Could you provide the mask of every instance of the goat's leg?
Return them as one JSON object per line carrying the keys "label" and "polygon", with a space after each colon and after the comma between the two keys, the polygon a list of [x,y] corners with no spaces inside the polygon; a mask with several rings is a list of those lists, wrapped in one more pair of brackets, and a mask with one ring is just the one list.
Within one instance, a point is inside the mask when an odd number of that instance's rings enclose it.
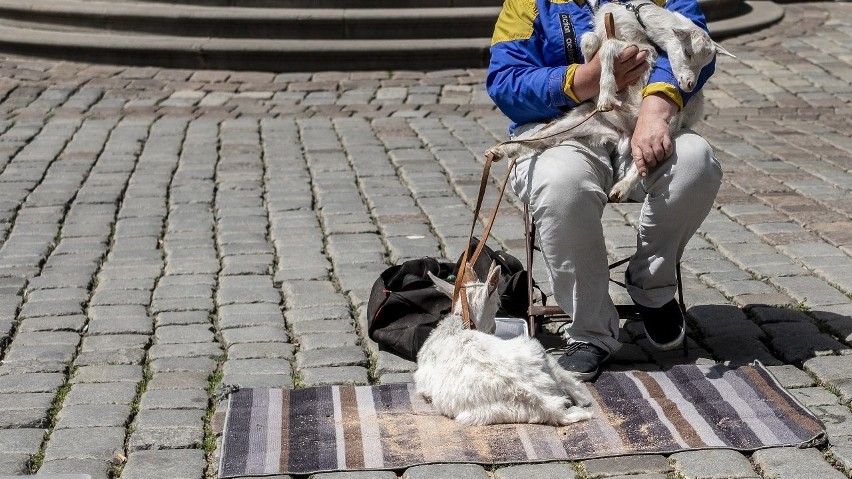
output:
{"label": "goat's leg", "polygon": [[[485,154],[493,154],[496,161],[505,157],[512,158],[528,153],[537,154],[568,139],[584,137],[594,134],[601,129],[600,120],[594,117],[585,122],[587,116],[594,110],[585,102],[557,120],[552,122],[528,137],[503,143],[489,149]],[[598,122],[596,127],[594,122]]]}
{"label": "goat's leg", "polygon": [[586,60],[587,62],[597,53],[601,46],[601,39],[596,32],[588,32],[581,37],[580,48],[581,46],[581,52]]}
{"label": "goat's leg", "polygon": [[581,421],[590,419],[593,415],[590,411],[583,409],[579,407],[571,407],[564,411],[563,412],[559,421],[560,425],[565,425]]}
{"label": "goat's leg", "polygon": [[616,98],[618,87],[615,78],[614,67],[614,63],[618,57],[629,45],[629,44],[620,40],[611,39],[604,42],[599,51],[601,68],[600,81],[600,86],[597,104],[598,110],[607,111],[621,107],[621,102]]}
{"label": "goat's leg", "polygon": [[547,362],[553,376],[556,380],[561,388],[569,397],[574,405],[584,407],[590,405],[592,401],[591,397],[583,384],[577,379],[575,375],[567,371],[560,366],[552,356],[547,355]]}

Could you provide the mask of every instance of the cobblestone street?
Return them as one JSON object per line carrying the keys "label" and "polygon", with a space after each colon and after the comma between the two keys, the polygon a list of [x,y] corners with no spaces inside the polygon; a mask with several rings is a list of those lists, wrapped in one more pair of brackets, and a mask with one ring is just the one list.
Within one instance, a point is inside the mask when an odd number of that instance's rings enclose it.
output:
{"label": "cobblestone street", "polygon": [[[0,474],[86,473],[95,478],[211,478],[217,475],[217,436],[225,413],[216,400],[227,386],[292,388],[331,384],[373,384],[410,381],[414,364],[377,350],[366,338],[366,301],[373,282],[388,265],[424,255],[455,259],[462,251],[472,216],[485,150],[507,137],[507,120],[484,93],[484,70],[341,72],[287,74],[118,67],[3,57],[0,68]],[[827,424],[831,445],[817,449],[766,449],[747,456],[731,451],[703,451],[497,468],[466,465],[430,465],[394,472],[318,474],[315,479],[485,479],[629,477],[634,478],[846,478],[852,471],[852,52],[852,3],[785,4],[786,16],[779,25],[721,42],[738,59],[722,58],[706,90],[706,119],[698,128],[715,148],[726,175],[714,209],[689,245],[683,263],[686,302],[689,309],[690,356],[655,352],[632,326],[625,329],[622,348],[610,367],[658,368],[681,362],[747,364],[759,359]],[[607,206],[604,216],[608,250],[614,259],[628,256],[635,247],[636,204]],[[503,203],[489,243],[523,257],[523,219],[517,198]],[[485,205],[493,205],[504,168],[496,167]],[[616,286],[611,292],[619,303],[630,299]],[[533,273],[540,282],[547,278],[543,268]]]}

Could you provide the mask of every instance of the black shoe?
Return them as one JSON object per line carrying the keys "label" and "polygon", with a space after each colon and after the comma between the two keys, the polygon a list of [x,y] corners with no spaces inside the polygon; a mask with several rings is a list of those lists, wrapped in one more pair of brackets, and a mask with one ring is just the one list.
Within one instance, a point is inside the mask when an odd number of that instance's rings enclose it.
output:
{"label": "black shoe", "polygon": [[656,348],[663,351],[674,349],[681,345],[685,336],[685,320],[681,308],[675,299],[673,299],[661,307],[657,308],[652,308],[636,304],[637,309],[642,317],[646,335],[651,344]]}
{"label": "black shoe", "polygon": [[603,349],[589,343],[577,341],[571,341],[563,350],[565,354],[556,360],[560,366],[569,372],[575,374],[578,380],[585,381],[589,380],[595,377],[598,373],[602,364],[609,358],[609,353]]}

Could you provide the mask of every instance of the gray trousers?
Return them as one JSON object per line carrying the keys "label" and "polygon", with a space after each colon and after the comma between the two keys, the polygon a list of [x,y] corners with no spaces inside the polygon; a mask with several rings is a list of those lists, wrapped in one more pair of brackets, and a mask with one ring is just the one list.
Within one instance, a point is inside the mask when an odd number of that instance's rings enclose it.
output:
{"label": "gray trousers", "polygon": [[[537,155],[519,158],[510,180],[512,189],[521,200],[528,204],[535,223],[544,261],[549,271],[555,302],[574,319],[565,332],[565,338],[589,342],[612,353],[620,347],[618,338],[619,317],[608,292],[609,271],[601,217],[615,178],[612,161],[613,150],[589,145],[581,141],[566,141]],[[630,200],[643,202],[637,239],[637,250],[630,262],[626,274],[627,291],[635,303],[650,307],[659,307],[671,300],[676,292],[676,267],[687,243],[709,212],[721,183],[722,172],[710,146],[700,135],[683,129],[673,137],[674,151],[672,156],[652,169],[630,196]],[[517,128],[514,138],[525,138],[541,128],[542,124],[528,124]]]}

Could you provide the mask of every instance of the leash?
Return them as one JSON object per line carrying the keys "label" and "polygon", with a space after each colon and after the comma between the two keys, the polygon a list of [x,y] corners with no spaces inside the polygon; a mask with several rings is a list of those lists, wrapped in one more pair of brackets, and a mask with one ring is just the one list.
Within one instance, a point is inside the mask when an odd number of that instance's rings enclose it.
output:
{"label": "leash", "polygon": [[[461,302],[464,325],[469,329],[475,329],[475,325],[471,318],[466,294],[461,294],[468,274],[474,274],[470,264],[475,264],[483,250],[497,216],[509,178],[516,164],[517,158],[513,158],[510,162],[500,187],[496,203],[486,223],[480,240],[473,254],[470,253],[470,244],[472,240],[484,197],[486,187],[488,183],[491,167],[494,162],[500,160],[491,152],[487,153],[474,212],[473,219],[455,283],[451,305],[455,305],[457,301]],[[547,139],[574,130],[585,123],[597,114],[607,110],[595,109],[579,122],[571,127],[541,137],[503,141],[496,146],[525,143]],[[607,37],[612,40],[615,34],[613,17],[611,13],[607,13],[604,18]]]}

